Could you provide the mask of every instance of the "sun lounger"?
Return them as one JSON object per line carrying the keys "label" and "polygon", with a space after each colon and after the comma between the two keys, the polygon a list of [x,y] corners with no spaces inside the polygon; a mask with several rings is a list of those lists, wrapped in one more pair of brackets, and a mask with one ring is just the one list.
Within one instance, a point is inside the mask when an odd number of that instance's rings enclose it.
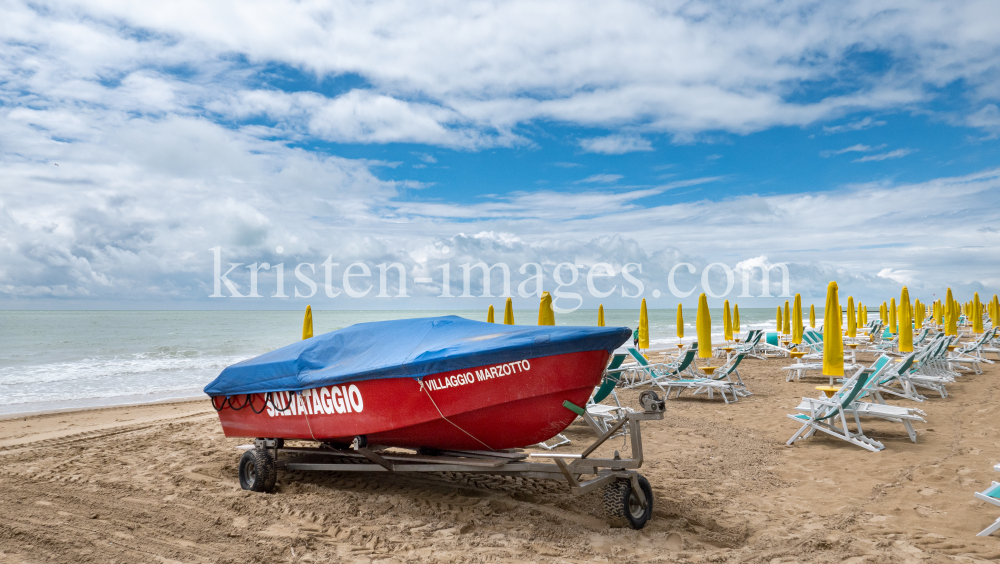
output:
{"label": "sun lounger", "polygon": [[[883,444],[864,435],[859,414],[851,411],[857,431],[853,432],[849,429],[845,407],[849,407],[863,390],[870,376],[863,370],[858,370],[832,398],[803,398],[809,405],[809,414],[789,414],[788,417],[802,425],[786,443],[790,445],[799,440],[808,438],[819,431],[874,452],[884,449]],[[839,420],[840,426],[836,426]]]}
{"label": "sun lounger", "polygon": [[[976,492],[974,497],[981,500],[1000,507],[1000,483],[993,481],[990,487],[982,492]],[[976,535],[982,537],[987,536],[1000,529],[1000,517],[993,524]],[[994,465],[994,470],[1000,471],[1000,464]]]}
{"label": "sun lounger", "polygon": [[652,364],[637,350],[633,348],[626,349],[635,363],[629,366],[625,383],[625,387],[634,388],[644,384],[656,385],[659,381],[674,379],[686,372],[691,373],[690,367],[697,352],[697,342],[685,351],[679,362],[675,363],[660,363]]}
{"label": "sun lounger", "polygon": [[[590,417],[584,417],[585,421],[600,435],[607,431],[609,421],[615,423],[633,410],[626,407],[622,407],[613,389],[618,385],[624,371],[621,366],[628,355],[619,353],[612,356],[599,386],[595,388],[595,392],[586,405],[585,411]],[[546,442],[536,444],[547,450],[551,450],[561,445],[570,444],[571,440],[561,433],[549,440],[554,440],[553,445]],[[613,398],[615,405],[605,405],[601,403],[610,396]]]}
{"label": "sun lounger", "polygon": [[[861,369],[868,375],[868,381],[852,403],[843,408],[845,415],[872,418],[903,424],[911,441],[916,442],[916,433],[912,426],[913,421],[925,422],[926,413],[916,408],[888,405],[881,394],[883,388],[890,381],[897,378],[896,368],[888,356],[883,355],[870,367]],[[796,408],[800,411],[811,411],[810,403],[804,399],[802,403]],[[866,398],[871,398],[871,402],[860,401]]]}
{"label": "sun lounger", "polygon": [[[675,398],[678,398],[682,391],[688,389],[694,390],[693,395],[699,393],[707,393],[710,399],[714,399],[714,392],[720,393],[725,403],[729,404],[729,399],[726,395],[727,390],[732,394],[734,402],[738,400],[738,395],[750,395],[744,388],[741,378],[738,384],[729,379],[746,354],[742,352],[725,365],[714,372],[712,377],[706,377],[671,380],[660,382],[659,386],[666,392],[666,399],[669,399],[670,392],[676,390]],[[738,393],[737,385],[743,388],[744,393]]]}

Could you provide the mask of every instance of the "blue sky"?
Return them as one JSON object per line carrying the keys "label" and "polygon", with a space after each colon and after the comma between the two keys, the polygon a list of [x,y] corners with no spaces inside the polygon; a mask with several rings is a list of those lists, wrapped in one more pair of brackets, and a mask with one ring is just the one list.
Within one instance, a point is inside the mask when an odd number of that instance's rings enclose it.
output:
{"label": "blue sky", "polygon": [[[221,248],[237,289],[249,290],[249,263],[283,264],[288,289],[298,283],[290,272],[300,263],[319,272],[326,257],[345,265],[399,263],[411,279],[440,276],[440,264],[505,263],[513,270],[532,261],[543,266],[546,290],[555,289],[553,273],[560,263],[579,265],[582,278],[561,287],[580,290],[594,264],[610,263],[620,284],[625,263],[643,264],[644,296],[663,308],[688,298],[668,294],[665,280],[673,267],[690,262],[699,273],[716,262],[739,274],[752,266],[786,264],[794,291],[817,298],[833,278],[851,295],[881,301],[907,284],[917,297],[953,286],[959,293],[991,295],[1000,289],[1000,38],[996,2],[590,2],[447,2],[424,3],[222,2],[82,2],[9,2],[0,12],[0,307],[299,307],[303,300],[266,296],[257,301],[213,299],[213,247]],[[410,299],[323,299],[318,307],[480,307],[487,299],[441,300],[441,283],[419,285],[410,280]],[[616,292],[602,301],[585,295],[581,306],[632,307],[637,299]],[[261,286],[280,296],[274,269],[259,272]],[[773,305],[757,288],[749,305]],[[708,278],[725,285],[724,271],[718,267]]]}

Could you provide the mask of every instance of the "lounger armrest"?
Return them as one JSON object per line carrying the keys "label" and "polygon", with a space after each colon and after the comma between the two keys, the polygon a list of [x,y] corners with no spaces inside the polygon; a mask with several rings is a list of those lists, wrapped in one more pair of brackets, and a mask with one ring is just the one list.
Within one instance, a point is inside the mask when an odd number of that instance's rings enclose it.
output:
{"label": "lounger armrest", "polygon": [[840,407],[840,402],[835,402],[825,399],[822,400],[817,398],[813,398],[803,397],[803,401],[815,404],[831,407]]}

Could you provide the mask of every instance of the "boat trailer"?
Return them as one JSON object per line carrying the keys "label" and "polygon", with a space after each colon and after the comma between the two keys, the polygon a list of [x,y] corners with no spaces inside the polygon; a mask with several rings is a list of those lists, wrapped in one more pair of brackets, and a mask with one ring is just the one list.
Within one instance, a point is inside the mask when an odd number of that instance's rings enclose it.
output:
{"label": "boat trailer", "polygon": [[[638,398],[643,411],[631,412],[611,426],[581,453],[527,453],[520,449],[496,451],[407,449],[369,445],[365,437],[355,437],[351,445],[324,443],[314,448],[285,447],[283,439],[256,439],[253,445],[237,447],[245,451],[239,462],[239,478],[242,489],[259,492],[272,492],[275,486],[278,469],[294,471],[373,472],[407,473],[412,472],[452,472],[566,481],[572,494],[581,495],[604,487],[604,511],[611,526],[641,529],[652,515],[653,495],[649,482],[637,471],[643,463],[640,421],[663,420],[664,403],[655,392],[645,391]],[[632,458],[621,458],[617,450],[612,458],[590,458],[591,454],[613,437],[623,432],[629,436]]]}

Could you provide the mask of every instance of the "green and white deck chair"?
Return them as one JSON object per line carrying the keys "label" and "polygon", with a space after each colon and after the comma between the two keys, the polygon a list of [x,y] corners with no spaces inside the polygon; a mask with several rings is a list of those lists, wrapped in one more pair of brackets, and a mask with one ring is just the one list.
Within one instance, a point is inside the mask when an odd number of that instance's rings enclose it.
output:
{"label": "green and white deck chair", "polygon": [[757,329],[753,330],[749,330],[743,342],[737,348],[735,352],[738,354],[744,353],[755,358],[760,359],[764,358],[758,350],[759,345],[764,335],[764,331]]}
{"label": "green and white deck chair", "polygon": [[[797,441],[811,437],[817,430],[874,452],[884,449],[883,444],[864,435],[859,416],[856,412],[852,413],[857,431],[852,433],[849,428],[845,408],[851,405],[864,388],[868,380],[868,374],[863,370],[858,370],[832,398],[803,398],[809,405],[809,414],[788,414],[789,418],[796,421],[802,425],[786,443],[790,445]],[[842,426],[837,426],[838,420]]]}
{"label": "green and white deck chair", "polygon": [[661,363],[651,364],[638,350],[630,347],[626,349],[636,364],[630,365],[626,384],[627,388],[634,388],[644,384],[649,384],[678,377],[681,373],[689,371],[691,361],[698,350],[696,342],[686,351],[679,363]]}
{"label": "green and white deck chair", "polygon": [[[596,423],[601,433],[606,433],[609,428],[635,410],[622,406],[615,391],[615,387],[620,385],[622,377],[627,370],[620,367],[626,358],[626,354],[614,354],[604,376],[601,385],[595,389],[595,393],[588,402],[585,408],[586,412]],[[613,399],[614,405],[601,403],[609,398]],[[627,430],[623,430],[621,434],[627,434]]]}
{"label": "green and white deck chair", "polygon": [[[888,356],[882,355],[872,366],[862,369],[868,376],[868,380],[859,394],[855,397],[855,401],[843,408],[843,412],[849,416],[873,418],[903,424],[911,441],[916,443],[916,433],[912,426],[912,421],[927,422],[922,417],[927,415],[920,409],[889,405],[885,401],[880,392],[879,385],[884,385],[896,377],[895,370]],[[800,411],[810,411],[810,403],[804,400],[796,409]],[[871,402],[859,401],[866,398],[871,398]]]}
{"label": "green and white deck chair", "polygon": [[707,393],[710,399],[714,399],[715,392],[719,393],[728,405],[729,399],[726,395],[727,391],[731,393],[734,402],[738,400],[737,384],[729,379],[730,375],[745,355],[744,353],[736,356],[728,363],[716,371],[711,378],[705,377],[680,379],[661,382],[660,386],[666,393],[665,399],[669,399],[670,392],[676,390],[675,398],[678,398],[683,390],[690,389],[698,393]]}
{"label": "green and white deck chair", "polygon": [[919,372],[911,367],[906,370],[901,370],[898,377],[900,382],[912,387],[924,389],[936,392],[943,398],[947,398],[948,394],[945,386],[956,381],[953,377],[945,373],[934,375]]}
{"label": "green and white deck chair", "polygon": [[[1000,507],[1000,483],[993,480],[991,486],[982,492],[976,492],[975,497],[981,500]],[[1000,529],[1000,517],[994,523],[976,535],[982,537],[987,536]],[[1000,471],[1000,464],[994,465],[994,470]]]}
{"label": "green and white deck chair", "polygon": [[886,394],[905,399],[922,402],[928,399],[920,394],[910,376],[913,369],[912,367],[919,353],[912,353],[896,364],[887,366],[882,375],[868,388],[874,388],[879,396]]}
{"label": "green and white deck chair", "polygon": [[[615,386],[618,385],[624,371],[621,367],[627,356],[625,353],[613,354],[605,371],[600,385],[596,387],[594,393],[587,403],[585,411],[591,418],[584,417],[588,424],[599,434],[607,431],[606,419],[617,419],[618,412],[626,413],[633,410],[621,406],[614,391]],[[550,451],[557,447],[572,443],[569,438],[560,433],[551,439],[556,441],[551,445],[546,442],[537,443],[538,446]],[[616,405],[612,406],[601,404],[608,396],[612,396]],[[580,415],[584,415],[577,411],[578,407],[573,405],[575,409],[565,406]]]}
{"label": "green and white deck chair", "polygon": [[[997,345],[998,336],[1000,336],[1000,326],[995,326],[990,329],[990,337],[984,346],[980,349],[980,353],[984,355],[990,353],[996,354],[999,360],[1000,358],[1000,349]],[[983,356],[984,360],[985,356]]]}
{"label": "green and white deck chair", "polygon": [[650,381],[650,384],[659,388],[669,394],[661,382],[669,382],[679,378],[685,374],[696,375],[693,366],[697,353],[697,348],[695,347],[687,350],[677,363],[668,364],[669,372],[665,375],[661,376]]}
{"label": "green and white deck chair", "polygon": [[[708,379],[715,381],[720,381],[725,380],[731,383],[735,394],[740,397],[747,397],[753,395],[747,389],[738,371],[738,366],[746,355],[746,353],[739,353],[731,359],[723,366],[714,371],[712,376]],[[700,387],[695,389],[692,395],[711,391],[711,388],[702,388]],[[737,377],[734,382],[733,376]]]}
{"label": "green and white deck chair", "polygon": [[983,362],[989,364],[993,364],[992,360],[986,359],[983,355],[983,351],[994,336],[995,331],[992,329],[985,331],[979,338],[972,342],[956,348],[952,356],[952,362],[961,363],[971,364],[974,370],[978,375],[982,373],[979,363]]}

